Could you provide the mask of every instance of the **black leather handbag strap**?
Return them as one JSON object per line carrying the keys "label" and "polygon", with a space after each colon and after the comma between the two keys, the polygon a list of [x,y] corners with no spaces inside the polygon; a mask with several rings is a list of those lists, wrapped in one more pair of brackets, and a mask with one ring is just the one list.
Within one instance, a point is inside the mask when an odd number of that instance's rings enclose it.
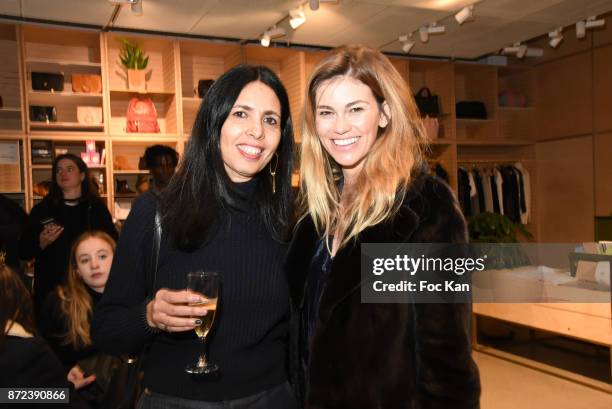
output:
{"label": "black leather handbag strap", "polygon": [[[125,383],[123,386],[123,395],[119,400],[120,403],[106,406],[114,409],[129,409],[133,408],[140,392],[140,384],[141,372],[143,367],[142,363],[146,355],[149,345],[145,344],[137,356],[130,356],[127,361],[127,372],[125,376]],[[145,275],[146,297],[152,297],[155,290],[156,278],[157,273],[162,232],[161,221],[161,217],[159,207],[159,201],[156,205],[152,246],[149,268],[146,268]]]}
{"label": "black leather handbag strap", "polygon": [[154,223],[154,233],[150,263],[149,269],[147,269],[146,280],[146,291],[147,297],[152,297],[154,293],[159,259],[159,253],[162,233],[161,218],[159,207],[159,203],[157,203],[156,207]]}

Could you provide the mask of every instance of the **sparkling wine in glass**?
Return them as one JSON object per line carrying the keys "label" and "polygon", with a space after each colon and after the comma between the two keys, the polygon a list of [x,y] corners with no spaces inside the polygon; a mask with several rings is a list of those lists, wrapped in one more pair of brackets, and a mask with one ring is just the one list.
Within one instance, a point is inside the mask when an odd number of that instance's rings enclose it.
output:
{"label": "sparkling wine in glass", "polygon": [[204,298],[204,302],[195,303],[190,305],[206,306],[207,312],[206,316],[198,317],[202,322],[200,325],[196,326],[195,331],[201,342],[199,357],[195,364],[191,364],[186,367],[186,372],[198,375],[216,373],[219,369],[217,365],[208,361],[206,346],[207,337],[213,325],[216,313],[217,304],[219,289],[219,278],[218,273],[198,271],[188,273],[188,290],[201,294]]}

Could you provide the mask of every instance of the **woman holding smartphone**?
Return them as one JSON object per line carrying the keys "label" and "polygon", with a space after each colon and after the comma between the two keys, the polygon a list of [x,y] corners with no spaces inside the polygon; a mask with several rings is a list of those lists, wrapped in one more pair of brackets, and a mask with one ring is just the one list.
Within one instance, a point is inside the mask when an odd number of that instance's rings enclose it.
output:
{"label": "woman holding smartphone", "polygon": [[116,240],[118,236],[110,214],[105,204],[98,196],[92,186],[87,166],[80,158],[70,153],[57,156],[52,165],[52,185],[48,195],[39,203],[34,206],[29,216],[26,228],[20,242],[20,254],[22,259],[35,258],[34,307],[37,318],[47,295],[58,285],[64,284],[68,267],[70,250],[73,242],[79,235],[88,230],[102,230]]}

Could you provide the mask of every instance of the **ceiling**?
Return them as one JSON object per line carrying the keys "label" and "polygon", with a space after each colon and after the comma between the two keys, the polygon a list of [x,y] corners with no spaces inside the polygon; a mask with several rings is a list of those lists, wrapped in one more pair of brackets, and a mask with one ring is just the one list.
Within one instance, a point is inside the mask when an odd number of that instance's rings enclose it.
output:
{"label": "ceiling", "polygon": [[[398,36],[418,30],[420,26],[434,22],[446,26],[446,34],[431,36],[426,44],[418,42],[418,32],[414,38],[416,42],[411,54],[473,59],[496,51],[505,46],[537,37],[560,26],[567,26],[592,15],[599,15],[612,11],[612,0],[346,0],[340,0],[333,4],[322,3],[317,11],[312,11],[305,5],[306,23],[281,40],[296,44],[331,47],[349,43],[362,43],[389,52],[401,53],[401,45],[397,40]],[[265,30],[285,17],[291,9],[308,2],[303,0],[142,0],[144,13],[141,17],[131,13],[129,6],[124,6],[114,24],[114,28],[124,28],[248,40],[257,40]],[[0,0],[0,14],[25,18],[84,24],[104,27],[113,13],[113,6],[106,0]],[[460,26],[452,16],[463,7],[475,3],[474,19]],[[288,28],[288,19],[280,23]]]}

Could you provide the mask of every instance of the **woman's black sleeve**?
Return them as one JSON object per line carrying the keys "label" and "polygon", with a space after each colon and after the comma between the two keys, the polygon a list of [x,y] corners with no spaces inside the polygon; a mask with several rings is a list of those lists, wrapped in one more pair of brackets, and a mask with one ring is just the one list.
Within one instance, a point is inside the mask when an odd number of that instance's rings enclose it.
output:
{"label": "woman's black sleeve", "polygon": [[114,257],[108,281],[102,298],[95,309],[91,325],[91,333],[94,346],[100,350],[115,355],[137,353],[152,336],[153,332],[146,322],[146,289],[145,276],[151,249],[156,201],[152,194],[143,194],[135,202],[123,228]]}
{"label": "woman's black sleeve", "polygon": [[20,240],[20,259],[27,260],[37,257],[41,251],[39,237],[41,230],[41,221],[45,214],[46,213],[42,202],[32,208],[31,212],[27,219],[25,228]]}
{"label": "woman's black sleeve", "polygon": [[[479,371],[472,357],[471,340],[471,325],[472,307],[471,303],[416,303],[411,305],[415,332],[417,391],[417,409],[444,409],[448,408],[463,409],[474,409],[479,407],[480,389]],[[455,198],[446,184],[440,183],[435,185],[436,205],[440,207],[436,210],[435,227],[427,233],[432,242],[464,244],[467,240],[467,229]]]}

